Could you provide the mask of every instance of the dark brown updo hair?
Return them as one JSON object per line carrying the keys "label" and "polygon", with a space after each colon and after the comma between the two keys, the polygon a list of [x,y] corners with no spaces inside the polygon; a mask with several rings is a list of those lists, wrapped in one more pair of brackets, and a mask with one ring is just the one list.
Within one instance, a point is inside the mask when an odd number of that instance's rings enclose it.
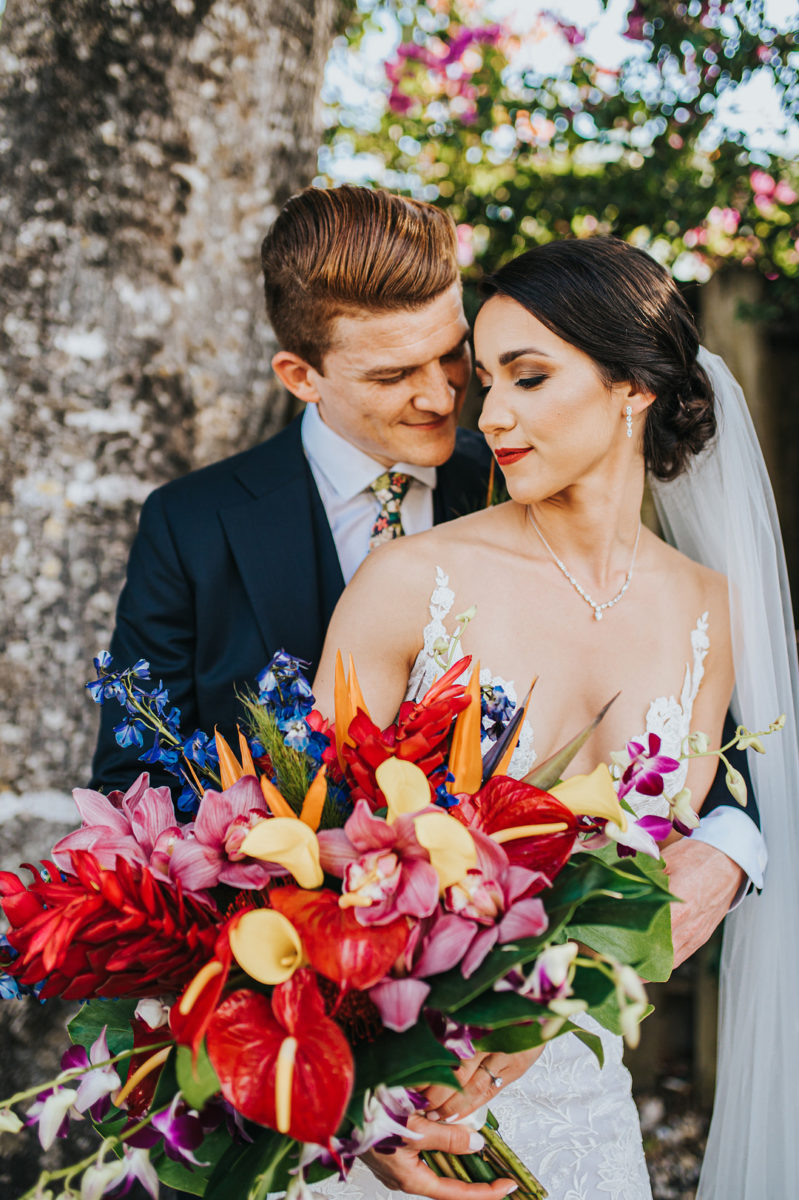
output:
{"label": "dark brown updo hair", "polygon": [[516,301],[559,337],[590,356],[607,384],[630,382],[636,389],[656,396],[647,412],[644,439],[645,466],[660,480],[672,480],[684,470],[690,456],[699,453],[716,434],[713,390],[707,375],[697,361],[699,340],[692,314],[668,272],[646,253],[616,238],[595,238],[555,241],[534,248],[513,259],[484,281],[481,289],[486,297],[505,296]]}

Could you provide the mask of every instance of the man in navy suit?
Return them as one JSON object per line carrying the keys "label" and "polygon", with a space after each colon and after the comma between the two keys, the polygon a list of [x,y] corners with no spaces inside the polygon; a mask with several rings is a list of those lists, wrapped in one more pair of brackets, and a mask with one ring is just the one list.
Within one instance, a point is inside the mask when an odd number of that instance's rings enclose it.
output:
{"label": "man in navy suit", "polygon": [[[402,478],[401,531],[411,534],[484,505],[491,457],[480,435],[456,427],[471,372],[468,326],[463,311],[452,220],[433,206],[358,187],[333,190],[309,189],[288,201],[264,242],[262,253],[268,311],[282,348],[272,360],[276,375],[306,406],[303,416],[267,442],[155,489],[144,504],[119,605],[110,653],[120,669],[144,657],[182,712],[181,730],[234,730],[237,711],[235,687],[249,684],[280,647],[316,666],[330,616],[344,586],[367,553],[382,506],[371,485],[387,474]],[[119,748],[112,731],[122,714],[112,702],[104,704],[92,786],[125,788],[140,769],[136,748]]]}
{"label": "man in navy suit", "polygon": [[[156,489],[144,503],[110,651],[120,669],[144,657],[182,711],[182,731],[236,728],[235,686],[248,685],[279,647],[310,662],[313,674],[330,616],[343,588],[374,542],[400,532],[415,533],[484,504],[490,457],[480,436],[456,428],[471,370],[467,323],[463,312],[452,221],[435,207],[366,188],[344,187],[332,190],[309,188],[287,202],[265,240],[262,252],[267,308],[281,348],[272,361],[277,376],[306,406],[304,415],[267,442]],[[703,810],[702,828],[667,852],[675,894],[696,898],[675,912],[675,943],[680,959],[706,940],[747,876],[760,886],[764,855],[753,802],[744,815],[730,799],[722,768]],[[140,769],[136,748],[119,748],[112,732],[121,714],[111,702],[104,704],[92,785],[105,789],[128,786]]]}

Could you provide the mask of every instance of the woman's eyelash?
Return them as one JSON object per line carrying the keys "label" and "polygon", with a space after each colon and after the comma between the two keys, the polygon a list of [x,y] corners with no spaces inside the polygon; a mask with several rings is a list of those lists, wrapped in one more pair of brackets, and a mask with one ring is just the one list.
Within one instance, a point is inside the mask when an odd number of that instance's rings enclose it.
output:
{"label": "woman's eyelash", "polygon": [[516,380],[516,385],[526,389],[530,389],[538,386],[547,379],[547,375],[535,375],[537,376],[521,377]]}

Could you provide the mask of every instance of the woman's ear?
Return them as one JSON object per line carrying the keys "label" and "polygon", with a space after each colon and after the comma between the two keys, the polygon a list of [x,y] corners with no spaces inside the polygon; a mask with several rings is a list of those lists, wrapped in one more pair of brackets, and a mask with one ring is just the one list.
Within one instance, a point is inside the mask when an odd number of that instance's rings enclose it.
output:
{"label": "woman's ear", "polygon": [[631,415],[635,416],[645,412],[656,398],[654,393],[638,389],[636,385],[629,382],[613,384],[612,392],[619,405],[619,411],[624,417],[628,405],[632,410]]}
{"label": "woman's ear", "polygon": [[281,349],[273,356],[271,363],[273,370],[282,383],[292,394],[305,403],[317,403],[321,398],[315,383],[318,372],[308,363],[296,354]]}

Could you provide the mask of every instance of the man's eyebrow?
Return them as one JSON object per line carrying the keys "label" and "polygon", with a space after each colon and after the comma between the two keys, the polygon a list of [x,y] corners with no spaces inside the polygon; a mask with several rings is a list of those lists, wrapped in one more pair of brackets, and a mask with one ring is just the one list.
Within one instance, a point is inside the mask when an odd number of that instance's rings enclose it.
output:
{"label": "man's eyebrow", "polygon": [[[362,379],[375,379],[381,376],[411,373],[423,364],[404,363],[399,365],[376,366],[360,373]],[[461,351],[468,342],[470,337],[470,332],[468,329],[456,344],[441,354],[438,358],[448,358]]]}

